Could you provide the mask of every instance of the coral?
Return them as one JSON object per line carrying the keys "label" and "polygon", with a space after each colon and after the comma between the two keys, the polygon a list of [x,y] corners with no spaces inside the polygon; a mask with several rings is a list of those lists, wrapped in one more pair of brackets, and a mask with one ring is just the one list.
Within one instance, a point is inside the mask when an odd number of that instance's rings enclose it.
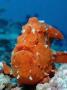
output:
{"label": "coral", "polygon": [[67,90],[67,64],[62,64],[61,66],[55,74],[55,76],[48,82],[50,83],[39,84],[36,86],[36,90]]}
{"label": "coral", "polygon": [[15,87],[17,88],[13,88],[10,90],[21,90],[21,88],[19,87]]}
{"label": "coral", "polygon": [[5,76],[2,72],[0,75],[0,90],[4,88],[6,85],[10,83],[10,77],[6,75]]}

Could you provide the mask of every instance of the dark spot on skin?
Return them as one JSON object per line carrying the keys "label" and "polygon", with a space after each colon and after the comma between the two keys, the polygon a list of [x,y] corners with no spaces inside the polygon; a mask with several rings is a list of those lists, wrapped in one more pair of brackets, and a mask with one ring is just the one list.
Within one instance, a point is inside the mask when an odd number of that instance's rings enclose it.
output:
{"label": "dark spot on skin", "polygon": [[56,68],[54,63],[52,63],[52,69],[55,69]]}
{"label": "dark spot on skin", "polygon": [[39,63],[38,68],[40,68],[40,64]]}
{"label": "dark spot on skin", "polygon": [[44,69],[39,63],[38,68],[42,71],[44,71]]}
{"label": "dark spot on skin", "polygon": [[50,78],[54,77],[55,72],[54,74],[54,72],[49,72],[49,76]]}
{"label": "dark spot on skin", "polygon": [[54,39],[52,38],[49,39],[50,43],[52,43]]}
{"label": "dark spot on skin", "polygon": [[23,85],[23,90],[35,90],[36,86],[37,85]]}

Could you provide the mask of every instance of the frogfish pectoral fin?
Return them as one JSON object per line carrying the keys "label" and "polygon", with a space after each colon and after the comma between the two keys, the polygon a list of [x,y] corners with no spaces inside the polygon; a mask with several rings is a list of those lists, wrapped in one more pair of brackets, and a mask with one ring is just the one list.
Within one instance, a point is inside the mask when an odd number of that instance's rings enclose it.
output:
{"label": "frogfish pectoral fin", "polygon": [[59,63],[67,63],[67,53],[62,52],[58,52],[55,54],[53,54],[53,58],[54,62]]}
{"label": "frogfish pectoral fin", "polygon": [[3,70],[5,74],[10,74],[10,72],[11,68],[5,63],[3,63]]}
{"label": "frogfish pectoral fin", "polygon": [[58,39],[63,39],[64,38],[61,32],[53,27],[49,25],[48,28],[48,36],[49,38]]}

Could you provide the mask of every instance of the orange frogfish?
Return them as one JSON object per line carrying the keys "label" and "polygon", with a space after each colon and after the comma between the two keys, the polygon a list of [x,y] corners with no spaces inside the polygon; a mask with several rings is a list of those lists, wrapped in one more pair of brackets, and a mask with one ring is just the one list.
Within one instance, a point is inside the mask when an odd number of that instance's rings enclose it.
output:
{"label": "orange frogfish", "polygon": [[[50,80],[50,79],[52,75],[53,73],[54,75],[56,68],[55,70],[54,62],[59,63],[67,63],[67,53],[61,52],[59,51],[54,53],[51,49],[51,39],[61,39],[59,40],[63,39],[63,37],[62,33],[53,27],[47,24],[42,21],[40,21],[35,17],[33,17],[28,20],[27,24],[22,27],[22,31],[21,35],[17,38],[17,43],[13,51],[11,58],[11,67],[13,71],[13,75],[17,78],[20,85],[25,84],[29,85],[33,85],[39,83],[43,83]],[[7,75],[9,73],[10,69],[6,64],[2,65],[4,66],[4,71]]]}

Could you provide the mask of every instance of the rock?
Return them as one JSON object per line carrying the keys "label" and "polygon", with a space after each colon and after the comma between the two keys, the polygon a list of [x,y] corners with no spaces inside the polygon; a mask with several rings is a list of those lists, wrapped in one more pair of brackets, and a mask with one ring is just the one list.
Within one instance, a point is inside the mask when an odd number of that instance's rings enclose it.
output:
{"label": "rock", "polygon": [[21,88],[19,87],[15,87],[17,88],[13,88],[10,90],[21,90]]}
{"label": "rock", "polygon": [[2,72],[0,75],[0,88],[3,88],[10,83],[10,77],[6,75],[5,76]]}
{"label": "rock", "polygon": [[49,83],[42,84],[38,84],[36,87],[36,90],[67,90],[67,64],[62,64],[58,70],[55,75],[49,82]]}

